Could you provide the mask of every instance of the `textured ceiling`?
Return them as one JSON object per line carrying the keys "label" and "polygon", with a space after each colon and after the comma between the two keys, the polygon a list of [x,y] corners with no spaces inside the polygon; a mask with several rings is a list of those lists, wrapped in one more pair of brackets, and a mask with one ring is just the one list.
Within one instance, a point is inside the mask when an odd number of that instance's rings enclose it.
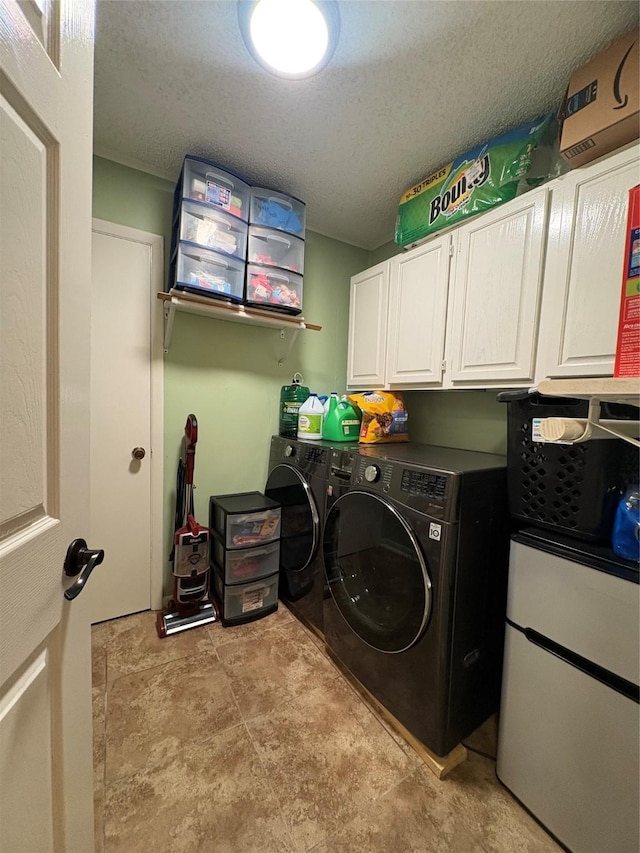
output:
{"label": "textured ceiling", "polygon": [[572,70],[639,20],[637,2],[554,0],[493,1],[471,0],[340,0],[341,38],[330,66],[311,80],[293,81],[274,78],[255,64],[240,39],[235,2],[200,0],[99,0],[97,18],[95,82],[95,153],[176,181],[185,152],[207,157],[244,175],[253,183],[289,192],[307,202],[307,228],[370,250],[393,239],[396,208],[401,192],[472,145],[559,105]]}

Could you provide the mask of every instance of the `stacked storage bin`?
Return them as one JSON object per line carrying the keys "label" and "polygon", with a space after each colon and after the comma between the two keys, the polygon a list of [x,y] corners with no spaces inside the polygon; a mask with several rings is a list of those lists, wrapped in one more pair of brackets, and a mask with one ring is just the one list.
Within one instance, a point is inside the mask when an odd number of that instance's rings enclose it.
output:
{"label": "stacked storage bin", "polygon": [[292,314],[300,314],[302,310],[302,295],[304,256],[305,204],[292,196],[264,188],[251,187],[248,240],[248,260],[246,278],[245,302],[250,305],[283,311]]}
{"label": "stacked storage bin", "polygon": [[255,620],[275,611],[278,606],[278,591],[281,507],[277,502],[256,491],[210,497],[209,527],[212,532],[211,547],[211,579],[213,590],[220,604],[222,624],[226,627]]}
{"label": "stacked storage bin", "polygon": [[251,188],[240,177],[210,161],[187,155],[174,194],[173,224],[170,268],[168,287],[240,303],[243,299],[246,260],[247,226]]}

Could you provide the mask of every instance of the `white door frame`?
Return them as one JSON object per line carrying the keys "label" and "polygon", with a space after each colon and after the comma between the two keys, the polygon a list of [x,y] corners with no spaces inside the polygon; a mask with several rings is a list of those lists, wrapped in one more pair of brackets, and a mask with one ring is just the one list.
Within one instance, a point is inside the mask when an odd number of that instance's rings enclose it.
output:
{"label": "white door frame", "polygon": [[151,567],[150,600],[152,610],[161,610],[163,602],[163,568],[165,563],[163,529],[164,472],[164,363],[162,307],[157,298],[157,293],[163,289],[164,277],[164,241],[162,236],[103,220],[92,218],[92,232],[140,243],[149,247],[151,262],[150,276],[151,284],[149,297],[151,326],[150,333],[150,409],[151,415],[150,434],[151,440],[150,463],[150,488],[151,532],[150,551]]}

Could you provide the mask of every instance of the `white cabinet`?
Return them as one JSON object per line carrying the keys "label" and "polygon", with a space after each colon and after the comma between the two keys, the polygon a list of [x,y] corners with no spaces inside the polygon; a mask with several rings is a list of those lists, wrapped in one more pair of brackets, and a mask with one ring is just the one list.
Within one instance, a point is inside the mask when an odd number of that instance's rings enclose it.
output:
{"label": "white cabinet", "polygon": [[612,376],[615,351],[629,189],[640,181],[640,148],[636,145],[550,182],[417,247],[363,272],[352,278],[349,330],[348,385],[355,388],[479,388],[526,387],[546,377]]}
{"label": "white cabinet", "polygon": [[457,250],[451,292],[451,312],[448,332],[447,372],[452,387],[516,384],[533,381],[543,267],[548,199],[548,189],[541,189],[529,193],[493,211],[476,218],[456,231]]}
{"label": "white cabinet", "polygon": [[[536,190],[445,235],[440,236],[353,277],[351,287],[348,385],[358,387],[471,388],[522,385],[532,382],[544,249],[544,231],[547,212],[548,190]],[[457,260],[451,269],[451,255]]]}
{"label": "white cabinet", "polygon": [[449,272],[451,236],[447,234],[404,254],[397,256],[353,277],[351,281],[347,385],[362,388],[381,388],[394,385],[410,385],[414,387],[441,387],[442,380]]}
{"label": "white cabinet", "polygon": [[387,344],[387,312],[389,289],[389,273],[390,263],[387,261],[360,273],[351,279],[349,326],[347,384],[356,387],[385,387],[385,364]]}
{"label": "white cabinet", "polygon": [[621,286],[629,189],[640,182],[639,149],[634,147],[572,172],[560,179],[554,189],[542,309],[537,377],[598,376],[613,375]]}
{"label": "white cabinet", "polygon": [[390,261],[390,280],[387,336],[386,381],[387,385],[402,384],[413,384],[421,387],[440,386],[442,382],[450,256],[451,236],[447,234],[403,255],[397,256]]}

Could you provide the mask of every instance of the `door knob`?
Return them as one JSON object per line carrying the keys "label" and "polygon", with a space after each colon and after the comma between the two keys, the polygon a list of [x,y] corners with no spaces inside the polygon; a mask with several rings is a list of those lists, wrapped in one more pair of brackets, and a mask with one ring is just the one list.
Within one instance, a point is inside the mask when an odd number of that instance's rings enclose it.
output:
{"label": "door knob", "polygon": [[146,453],[145,449],[141,447],[135,447],[132,451],[132,458],[137,460],[141,460],[145,457]]}
{"label": "door knob", "polygon": [[67,550],[64,563],[64,571],[67,576],[78,578],[64,593],[64,597],[70,601],[76,598],[82,591],[90,575],[95,567],[103,562],[104,556],[104,549],[92,550],[87,548],[87,542],[83,539],[79,538],[72,541]]}

